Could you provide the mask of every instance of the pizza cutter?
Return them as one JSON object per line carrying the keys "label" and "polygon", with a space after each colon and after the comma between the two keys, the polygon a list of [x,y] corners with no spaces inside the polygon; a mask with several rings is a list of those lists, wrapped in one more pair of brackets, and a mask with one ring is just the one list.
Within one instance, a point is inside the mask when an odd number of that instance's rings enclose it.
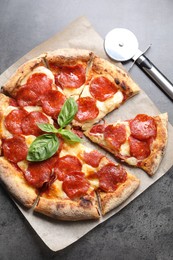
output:
{"label": "pizza cutter", "polygon": [[138,49],[138,42],[136,37],[130,30],[122,28],[115,28],[108,33],[105,38],[104,44],[105,50],[108,56],[113,59],[117,61],[126,61],[131,59],[154,81],[172,100],[173,98],[173,85],[157,68],[144,54],[143,52]]}

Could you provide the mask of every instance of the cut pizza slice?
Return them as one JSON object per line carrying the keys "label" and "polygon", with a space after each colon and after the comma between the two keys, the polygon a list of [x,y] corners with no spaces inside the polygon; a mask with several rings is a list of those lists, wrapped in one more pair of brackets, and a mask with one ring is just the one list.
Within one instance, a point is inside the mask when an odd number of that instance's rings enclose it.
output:
{"label": "cut pizza slice", "polygon": [[82,93],[77,101],[78,105],[78,112],[72,124],[79,126],[85,130],[90,127],[94,124],[99,121],[104,117],[110,112],[122,105],[125,101],[139,92],[139,87],[123,69],[114,65],[108,61],[98,57],[94,56],[92,60],[85,85]]}
{"label": "cut pizza slice", "polygon": [[36,107],[28,107],[22,108],[18,107],[16,101],[8,97],[3,94],[0,94],[0,160],[0,180],[12,196],[18,200],[21,204],[27,207],[31,208],[38,196],[39,192],[38,187],[30,185],[27,180],[27,179],[22,170],[28,165],[26,159],[29,147],[36,137],[43,132],[38,128],[37,123],[51,123],[54,121],[42,112]]}
{"label": "cut pizza slice", "polygon": [[97,124],[86,130],[84,134],[91,140],[110,152],[116,157],[130,165],[132,165],[141,168],[145,171],[150,175],[153,175],[156,171],[163,157],[167,142],[167,127],[168,117],[167,113],[156,116],[149,116],[145,114],[139,114],[134,118],[129,120],[123,121],[118,121],[112,124]]}
{"label": "cut pizza slice", "polygon": [[[99,210],[102,216],[119,205],[129,197],[139,186],[139,180],[130,174],[121,166],[112,162],[102,154],[97,151],[80,144],[68,145],[64,143],[59,154],[59,156],[54,165],[54,172],[57,178],[55,182],[44,192],[40,195],[38,203],[34,210],[36,211],[57,219],[66,220],[72,220],[97,219],[100,217]],[[99,202],[97,201],[99,196]]]}
{"label": "cut pizza slice", "polygon": [[[33,72],[34,70],[38,70],[39,66],[40,67],[44,70],[46,68],[44,60],[45,54],[27,61],[19,67],[5,84],[3,87],[4,92],[8,93],[9,94],[13,97],[15,97],[17,91],[20,86],[25,84],[28,78]],[[41,71],[38,72],[41,73]],[[51,75],[47,76],[50,77],[50,76]]]}
{"label": "cut pizza slice", "polygon": [[62,89],[65,96],[68,98],[73,95],[74,99],[78,99],[79,96],[83,90],[87,77],[88,70],[90,65],[90,63],[94,54],[90,51],[89,50],[75,49],[58,49],[58,50],[50,52],[47,53],[46,58],[46,63],[49,70],[53,73],[55,80],[55,82],[56,86]]}
{"label": "cut pizza slice", "polygon": [[55,85],[55,79],[53,73],[46,67],[45,62],[45,58],[43,55],[39,58],[36,58],[32,60],[27,62],[20,67],[3,87],[4,93],[8,94],[11,97],[15,99],[17,106],[23,108],[27,107],[34,106],[39,109],[42,109],[44,113],[50,116],[54,119],[56,119],[66,99],[65,95],[63,94],[62,89]]}

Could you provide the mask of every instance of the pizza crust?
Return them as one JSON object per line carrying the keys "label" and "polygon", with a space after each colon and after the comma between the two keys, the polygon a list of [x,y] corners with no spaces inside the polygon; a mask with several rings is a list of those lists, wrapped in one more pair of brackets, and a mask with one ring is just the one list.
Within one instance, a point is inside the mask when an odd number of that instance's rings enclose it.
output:
{"label": "pizza crust", "polygon": [[67,221],[74,221],[92,219],[99,219],[100,215],[99,214],[98,206],[97,202],[96,197],[92,197],[88,195],[84,197],[79,199],[80,200],[74,201],[69,199],[53,198],[40,197],[38,203],[35,208],[35,211],[43,214],[53,218],[55,219]]}
{"label": "pizza crust", "polygon": [[118,187],[115,191],[111,193],[107,193],[100,191],[98,194],[100,200],[101,210],[102,215],[104,215],[113,209],[117,207],[122,203],[128,198],[129,198],[132,193],[137,189],[140,183],[139,179],[138,179],[134,176],[128,173],[127,177],[128,176],[126,181],[118,186]]}
{"label": "pizza crust", "polygon": [[38,193],[36,189],[28,185],[21,171],[19,171],[9,162],[3,157],[0,157],[0,180],[1,182],[12,196],[14,198],[25,207],[30,208],[32,207],[36,199],[37,199]]}
{"label": "pizza crust", "polygon": [[1,143],[2,138],[6,138],[8,135],[6,137],[4,129],[9,133],[9,137],[12,135],[6,130],[8,129],[5,129],[4,124],[5,114],[4,116],[5,111],[7,111],[8,106],[9,108],[9,97],[5,96],[4,94],[0,93],[0,156],[1,154],[1,145],[2,141]]}
{"label": "pizza crust", "polygon": [[151,154],[144,160],[140,163],[140,167],[150,175],[154,175],[154,174],[157,170],[163,157],[167,143],[168,137],[167,128],[168,118],[168,114],[166,113],[154,117],[157,125],[157,134],[156,138],[153,143],[151,149]]}
{"label": "pizza crust", "polygon": [[74,65],[81,62],[85,62],[85,63],[91,60],[93,55],[92,51],[88,50],[78,49],[70,49],[66,48],[68,49],[60,49],[53,51],[47,52],[45,58],[48,63],[47,65],[49,66],[49,62],[52,63],[54,63],[60,66],[67,66]]}
{"label": "pizza crust", "polygon": [[45,59],[45,54],[43,54],[38,57],[32,59],[21,65],[16,71],[10,78],[3,87],[3,91],[13,97],[15,97],[17,91],[20,86],[20,84],[23,78],[29,74],[35,68],[39,66],[45,66],[44,57]]}
{"label": "pizza crust", "polygon": [[4,111],[9,105],[9,97],[5,96],[4,94],[0,93],[0,139],[2,139],[3,135],[3,128],[4,122],[3,124],[4,120]]}
{"label": "pizza crust", "polygon": [[108,61],[99,57],[96,57],[93,59],[92,66],[93,73],[102,74],[109,77],[109,76],[112,77],[114,82],[120,90],[126,94],[126,97],[127,99],[133,96],[138,93],[139,93],[140,89],[138,85],[137,85],[126,71]]}

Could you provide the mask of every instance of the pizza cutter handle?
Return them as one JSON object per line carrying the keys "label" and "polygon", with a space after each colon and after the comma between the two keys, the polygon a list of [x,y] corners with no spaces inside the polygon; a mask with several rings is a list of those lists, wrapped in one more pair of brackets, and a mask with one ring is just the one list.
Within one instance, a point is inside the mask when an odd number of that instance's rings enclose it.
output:
{"label": "pizza cutter handle", "polygon": [[150,78],[166,93],[173,101],[173,85],[154,65],[143,53],[135,62],[146,74],[150,76]]}

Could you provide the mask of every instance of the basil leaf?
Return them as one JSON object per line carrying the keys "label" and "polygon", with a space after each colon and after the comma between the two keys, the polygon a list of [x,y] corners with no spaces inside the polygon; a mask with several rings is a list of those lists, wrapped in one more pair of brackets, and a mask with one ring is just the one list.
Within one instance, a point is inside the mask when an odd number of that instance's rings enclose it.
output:
{"label": "basil leaf", "polygon": [[57,133],[57,129],[51,124],[45,123],[37,123],[37,125],[42,131],[50,133]]}
{"label": "basil leaf", "polygon": [[63,129],[60,131],[59,132],[66,141],[72,142],[70,143],[82,142],[82,139],[77,136],[77,135],[72,132],[68,130]]}
{"label": "basil leaf", "polygon": [[68,99],[67,99],[62,108],[59,114],[57,121],[61,128],[63,128],[70,123],[73,119],[78,109],[78,107],[76,101],[71,97]]}
{"label": "basil leaf", "polygon": [[58,149],[59,145],[59,141],[56,135],[54,134],[43,134],[35,139],[32,143],[30,147],[28,152],[27,159],[29,161],[42,161],[47,159],[54,155]]}

